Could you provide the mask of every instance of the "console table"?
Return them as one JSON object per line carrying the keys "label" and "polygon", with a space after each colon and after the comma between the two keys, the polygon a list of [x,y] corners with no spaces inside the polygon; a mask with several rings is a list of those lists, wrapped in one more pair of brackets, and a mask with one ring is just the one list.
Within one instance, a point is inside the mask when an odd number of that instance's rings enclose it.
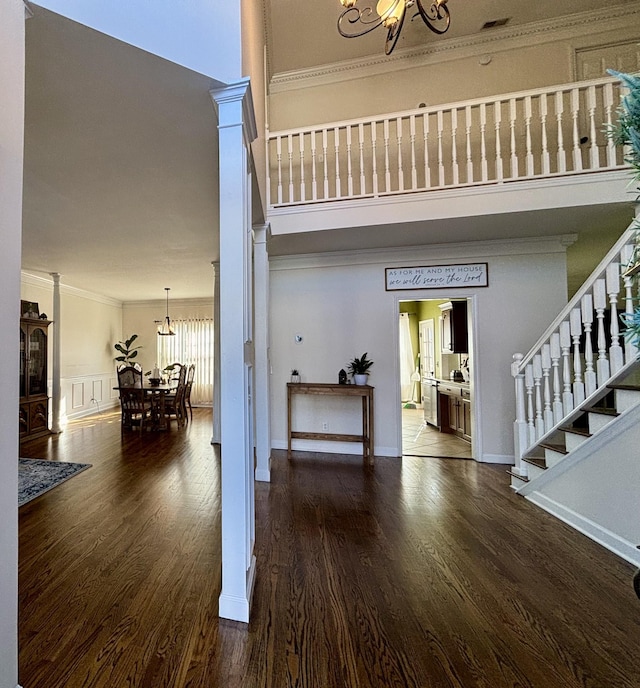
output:
{"label": "console table", "polygon": [[[327,383],[287,383],[287,421],[288,443],[288,458],[291,459],[291,447],[292,439],[303,439],[354,442],[361,442],[363,447],[363,462],[373,464],[374,442],[374,387],[367,385],[346,385]],[[292,431],[292,399],[294,395],[307,395],[353,397],[360,397],[362,401],[362,434],[343,434],[319,432]]]}

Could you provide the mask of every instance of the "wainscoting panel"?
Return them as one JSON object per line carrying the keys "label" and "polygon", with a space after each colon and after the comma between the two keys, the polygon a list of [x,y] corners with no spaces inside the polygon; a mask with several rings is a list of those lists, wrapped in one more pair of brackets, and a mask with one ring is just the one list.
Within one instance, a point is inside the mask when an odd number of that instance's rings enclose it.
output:
{"label": "wainscoting panel", "polygon": [[111,389],[118,383],[112,372],[83,376],[77,376],[61,379],[61,414],[63,419],[72,420],[117,407],[119,403],[117,390]]}

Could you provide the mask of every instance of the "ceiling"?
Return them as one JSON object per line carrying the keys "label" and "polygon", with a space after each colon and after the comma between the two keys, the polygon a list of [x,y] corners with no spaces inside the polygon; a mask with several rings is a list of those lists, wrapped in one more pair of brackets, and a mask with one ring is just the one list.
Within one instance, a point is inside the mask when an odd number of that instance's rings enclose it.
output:
{"label": "ceiling", "polygon": [[[34,6],[34,17],[27,21],[26,108],[23,240],[23,270],[35,274],[62,273],[62,283],[124,301],[164,299],[164,287],[171,287],[172,299],[210,297],[213,280],[211,262],[218,260],[217,195],[217,143],[216,120],[209,92],[215,81]],[[382,29],[360,39],[348,40],[338,36],[335,26],[341,6],[337,0],[317,0],[303,4],[296,0],[265,0],[269,67],[272,74],[381,53],[384,40]],[[554,0],[449,0],[453,24],[448,36],[455,37],[477,33],[486,21],[509,17],[511,25],[609,6],[607,0],[572,0],[561,4]],[[441,40],[416,21],[406,26],[396,51],[428,41]],[[314,236],[307,250],[328,251],[330,232],[324,240]],[[288,253],[286,247],[275,242],[271,253]],[[629,4],[638,0],[617,0],[617,4]],[[395,231],[391,241],[403,243]]]}

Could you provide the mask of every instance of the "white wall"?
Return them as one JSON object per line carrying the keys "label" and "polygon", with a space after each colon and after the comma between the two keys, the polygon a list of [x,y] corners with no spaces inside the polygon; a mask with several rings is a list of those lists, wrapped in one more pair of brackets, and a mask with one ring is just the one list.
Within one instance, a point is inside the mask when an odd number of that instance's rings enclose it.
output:
{"label": "white wall", "polygon": [[[526,352],[566,302],[566,247],[554,239],[473,243],[460,246],[428,246],[412,249],[272,259],[271,276],[272,445],[278,449],[286,446],[286,386],[292,368],[299,368],[304,382],[337,382],[339,371],[355,356],[367,351],[374,362],[369,382],[375,387],[375,450],[378,455],[398,456],[401,449],[397,349],[398,299],[475,297],[476,334],[474,404],[481,412],[481,424],[476,429],[475,459],[505,463],[513,460],[512,422],[514,415],[514,384],[509,369],[514,352]],[[489,287],[470,290],[460,289],[385,292],[384,267],[474,262],[489,263]],[[358,433],[360,426],[359,406],[337,398],[316,398],[295,398],[294,429],[322,432],[322,422],[328,422],[328,432]],[[361,445],[323,442],[295,441],[298,449],[358,453]],[[301,344],[294,343],[295,334],[304,336]]]}
{"label": "white wall", "polygon": [[207,0],[155,0],[151,3],[147,0],[129,0],[125,2],[105,2],[101,0],[39,0],[36,4],[130,44],[223,82],[233,82],[242,77],[240,15],[240,0],[232,0],[224,3]]}
{"label": "white wall", "polygon": [[22,0],[0,1],[0,89],[2,93],[2,105],[0,109],[0,229],[2,248],[0,255],[0,319],[6,326],[0,329],[0,343],[6,374],[0,378],[0,653],[0,688],[14,688],[18,680],[17,659],[17,568],[18,564],[17,497],[18,424],[17,419],[19,393],[18,375],[10,373],[19,369],[18,321],[19,317],[24,114],[24,28],[25,12]]}
{"label": "white wall", "polygon": [[[120,302],[95,294],[65,286],[63,274],[61,278],[60,309],[61,313],[61,323],[53,323],[49,329],[50,338],[55,327],[60,326],[61,417],[63,422],[117,405],[117,394],[111,389],[116,383],[113,344],[122,338],[122,306]],[[53,297],[52,282],[50,278],[22,274],[21,299],[38,302],[40,313],[46,313],[49,319],[53,319]],[[49,381],[52,375],[52,349],[50,345],[49,350]]]}

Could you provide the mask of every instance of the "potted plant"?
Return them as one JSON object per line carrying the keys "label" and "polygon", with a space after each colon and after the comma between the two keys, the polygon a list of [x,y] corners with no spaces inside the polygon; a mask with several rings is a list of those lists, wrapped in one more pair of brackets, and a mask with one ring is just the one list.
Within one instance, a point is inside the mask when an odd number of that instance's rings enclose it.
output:
{"label": "potted plant", "polygon": [[356,385],[364,385],[368,384],[368,380],[369,370],[374,362],[367,358],[367,351],[360,357],[355,357],[348,365],[348,369]]}
{"label": "potted plant", "polygon": [[300,383],[301,379],[301,377],[298,369],[292,369],[291,372],[291,382],[294,383]]}
{"label": "potted plant", "polygon": [[124,341],[120,341],[115,344],[114,347],[120,354],[114,358],[119,363],[123,363],[126,365],[132,365],[134,359],[137,357],[140,346],[132,347],[133,342],[138,338],[138,334],[134,334]]}

